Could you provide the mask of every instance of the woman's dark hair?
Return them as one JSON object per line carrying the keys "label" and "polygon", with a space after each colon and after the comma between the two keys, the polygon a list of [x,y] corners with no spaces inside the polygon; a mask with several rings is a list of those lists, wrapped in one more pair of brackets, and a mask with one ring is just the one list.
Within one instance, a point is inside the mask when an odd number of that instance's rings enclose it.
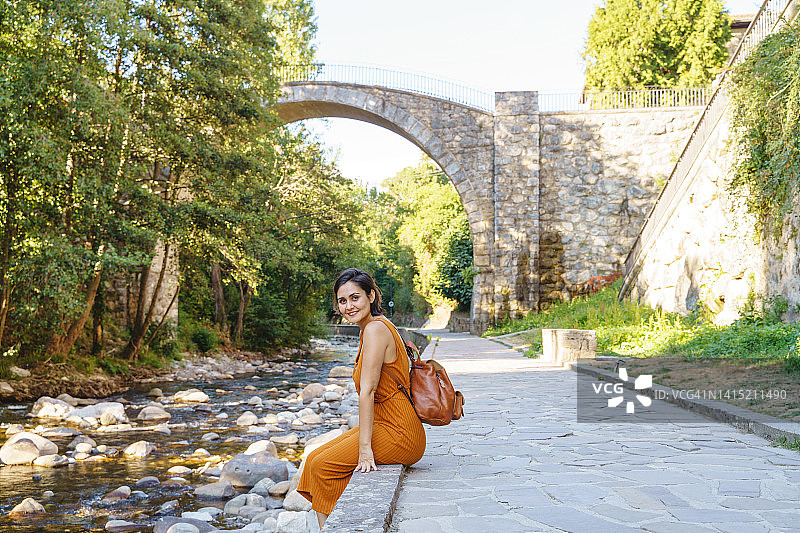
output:
{"label": "woman's dark hair", "polygon": [[333,289],[334,301],[334,309],[338,311],[338,306],[336,305],[338,289],[347,282],[352,281],[365,291],[368,298],[372,290],[375,294],[375,298],[370,307],[371,316],[378,316],[383,314],[382,303],[382,292],[378,287],[372,277],[366,272],[362,270],[354,268],[348,268],[341,272],[334,283]]}

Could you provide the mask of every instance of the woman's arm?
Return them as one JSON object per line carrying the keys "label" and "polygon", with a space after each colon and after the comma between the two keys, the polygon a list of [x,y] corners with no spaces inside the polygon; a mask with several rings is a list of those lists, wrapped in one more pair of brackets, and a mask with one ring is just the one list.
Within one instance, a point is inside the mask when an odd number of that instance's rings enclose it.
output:
{"label": "woman's arm", "polygon": [[374,397],[380,379],[381,369],[391,335],[387,327],[379,321],[372,321],[364,328],[362,345],[359,404],[359,456],[356,471],[369,472],[371,468],[377,470],[371,446],[374,418]]}

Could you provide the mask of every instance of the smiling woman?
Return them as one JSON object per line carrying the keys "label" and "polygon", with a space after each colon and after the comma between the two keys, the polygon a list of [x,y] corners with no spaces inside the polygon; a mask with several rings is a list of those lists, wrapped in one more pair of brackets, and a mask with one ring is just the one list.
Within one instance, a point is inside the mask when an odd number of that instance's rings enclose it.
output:
{"label": "smiling woman", "polygon": [[382,315],[381,292],[370,275],[362,270],[352,268],[342,271],[334,284],[337,311],[350,322],[358,324],[361,331],[359,347],[352,375],[359,395],[359,425],[312,452],[307,458],[297,491],[310,501],[322,527],[348,483],[354,471],[368,472],[376,469],[378,464],[413,464],[420,460],[425,451],[426,439],[423,427],[412,405],[385,370],[405,377],[404,387],[409,388],[409,363],[402,338],[392,323]]}

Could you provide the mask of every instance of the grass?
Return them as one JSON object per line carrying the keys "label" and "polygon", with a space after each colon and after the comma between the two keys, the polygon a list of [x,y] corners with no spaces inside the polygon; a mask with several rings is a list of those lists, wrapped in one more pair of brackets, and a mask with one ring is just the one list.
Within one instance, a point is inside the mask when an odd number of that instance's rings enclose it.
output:
{"label": "grass", "polygon": [[[617,296],[621,283],[620,279],[612,285],[590,296],[553,304],[540,313],[532,313],[523,318],[506,322],[488,330],[484,336],[492,336],[539,328],[559,328],[592,329],[597,331],[598,354],[644,358],[663,355],[683,357],[688,360],[701,359],[746,359],[751,361],[768,360],[782,360],[787,371],[800,372],[800,324],[781,324],[779,316],[770,306],[776,300],[767,300],[767,306],[758,313],[750,312],[734,324],[727,326],[714,326],[708,313],[701,308],[694,314],[687,317],[641,306],[631,301],[618,301]],[[535,331],[528,337],[531,347],[525,354],[532,358],[542,351],[541,331]]]}
{"label": "grass", "polygon": [[800,451],[800,440],[794,438],[790,441],[784,436],[780,437],[782,438],[777,439],[772,442],[772,446],[785,448],[793,450]]}

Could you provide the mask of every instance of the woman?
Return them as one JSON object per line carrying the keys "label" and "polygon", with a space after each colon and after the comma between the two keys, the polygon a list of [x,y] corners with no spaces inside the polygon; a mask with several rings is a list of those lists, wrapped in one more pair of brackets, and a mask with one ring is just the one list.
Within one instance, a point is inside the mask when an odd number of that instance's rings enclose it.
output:
{"label": "woman", "polygon": [[367,472],[377,469],[376,464],[413,464],[420,460],[425,451],[426,439],[422,425],[407,397],[399,389],[390,372],[403,377],[405,386],[409,387],[409,362],[403,341],[396,329],[382,314],[381,292],[369,274],[361,270],[351,268],[343,271],[335,281],[333,289],[338,311],[348,321],[359,325],[360,331],[359,349],[353,371],[353,377],[359,397],[359,425],[314,451],[307,457],[297,491],[310,501],[322,527],[348,483],[354,471]]}

